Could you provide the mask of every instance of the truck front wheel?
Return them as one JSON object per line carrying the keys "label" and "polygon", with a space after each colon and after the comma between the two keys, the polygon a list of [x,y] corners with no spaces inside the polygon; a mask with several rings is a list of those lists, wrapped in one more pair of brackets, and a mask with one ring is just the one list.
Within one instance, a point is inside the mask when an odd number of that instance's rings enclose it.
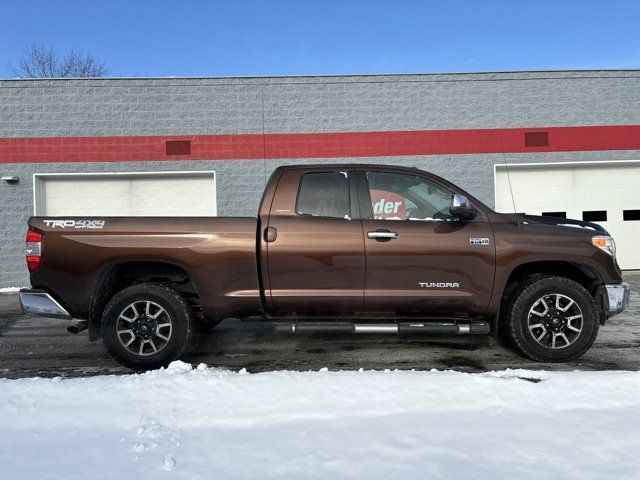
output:
{"label": "truck front wheel", "polygon": [[598,332],[598,308],[594,299],[586,289],[576,282],[566,278],[554,276],[535,276],[525,281],[508,303],[506,310],[509,336],[518,349],[531,359],[542,362],[562,362],[576,359],[585,353],[593,344]]}
{"label": "truck front wheel", "polygon": [[115,294],[105,308],[102,321],[102,335],[103,341],[108,350],[120,363],[135,369],[150,369],[165,366],[172,361],[178,359],[190,341],[193,325],[192,309],[177,291],[163,285],[153,284],[140,284],[128,287]]}

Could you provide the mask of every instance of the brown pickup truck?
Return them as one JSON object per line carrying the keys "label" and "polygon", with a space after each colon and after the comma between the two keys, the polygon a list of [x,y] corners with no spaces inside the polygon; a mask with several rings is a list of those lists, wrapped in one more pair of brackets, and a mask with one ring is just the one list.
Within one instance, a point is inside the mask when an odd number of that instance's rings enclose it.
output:
{"label": "brown pickup truck", "polygon": [[28,221],[27,260],[33,288],[20,291],[21,306],[26,313],[79,321],[69,329],[76,332],[88,328],[90,341],[102,338],[109,351],[124,364],[138,368],[153,368],[180,357],[196,327],[211,328],[225,318],[262,318],[294,333],[317,331],[342,331],[350,333],[471,334],[502,332],[526,355],[538,361],[568,361],[588,351],[606,318],[625,309],[630,295],[616,260],[615,242],[600,225],[580,221],[495,212],[447,180],[417,169],[374,165],[308,165],[277,168],[266,186],[257,218],[69,218],[33,217]]}

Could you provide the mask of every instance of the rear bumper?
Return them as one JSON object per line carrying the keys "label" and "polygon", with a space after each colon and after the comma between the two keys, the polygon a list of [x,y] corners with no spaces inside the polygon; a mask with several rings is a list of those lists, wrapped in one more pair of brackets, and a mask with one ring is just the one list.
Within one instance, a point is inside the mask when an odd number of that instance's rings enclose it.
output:
{"label": "rear bumper", "polygon": [[622,284],[605,285],[608,297],[609,304],[608,315],[609,317],[622,312],[628,308],[630,297],[630,289],[628,284],[623,282]]}
{"label": "rear bumper", "polygon": [[42,290],[32,289],[22,289],[19,293],[19,299],[22,310],[25,314],[71,320],[72,318],[70,314],[53,298],[46,292]]}

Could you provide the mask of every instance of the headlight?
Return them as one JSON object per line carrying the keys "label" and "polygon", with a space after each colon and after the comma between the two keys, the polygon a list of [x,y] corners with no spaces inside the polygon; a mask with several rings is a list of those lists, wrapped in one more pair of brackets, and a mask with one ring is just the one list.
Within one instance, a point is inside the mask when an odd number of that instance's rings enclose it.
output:
{"label": "headlight", "polygon": [[616,256],[616,246],[613,238],[609,236],[593,236],[592,239],[592,244],[597,247],[614,257]]}

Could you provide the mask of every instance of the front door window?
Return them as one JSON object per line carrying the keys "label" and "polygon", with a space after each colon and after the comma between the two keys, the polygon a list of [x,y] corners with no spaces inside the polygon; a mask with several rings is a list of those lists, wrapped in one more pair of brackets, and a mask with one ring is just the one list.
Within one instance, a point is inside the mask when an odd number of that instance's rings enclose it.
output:
{"label": "front door window", "polygon": [[441,186],[422,178],[407,174],[380,172],[368,172],[367,176],[373,211],[374,219],[379,220],[445,221],[454,219],[449,210],[451,205],[452,193]]}

